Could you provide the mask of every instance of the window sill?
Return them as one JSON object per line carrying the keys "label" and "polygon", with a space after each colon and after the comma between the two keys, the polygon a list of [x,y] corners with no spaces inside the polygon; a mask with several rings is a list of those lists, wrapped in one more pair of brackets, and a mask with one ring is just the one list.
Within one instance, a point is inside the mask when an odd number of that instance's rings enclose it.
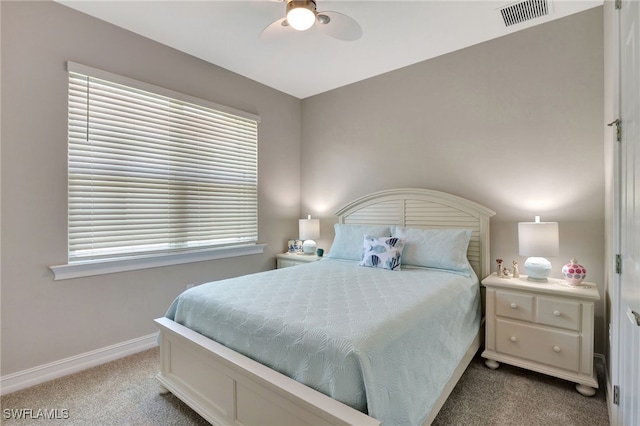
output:
{"label": "window sill", "polygon": [[54,281],[90,276],[121,272],[173,265],[218,259],[263,253],[267,244],[253,244],[247,245],[199,250],[178,253],[140,257],[125,259],[90,261],[54,266],[49,266],[54,274]]}

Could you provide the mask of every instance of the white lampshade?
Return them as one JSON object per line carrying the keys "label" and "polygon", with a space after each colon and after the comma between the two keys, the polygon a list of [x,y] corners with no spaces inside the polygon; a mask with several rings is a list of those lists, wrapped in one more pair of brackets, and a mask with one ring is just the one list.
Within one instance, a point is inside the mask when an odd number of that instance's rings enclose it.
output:
{"label": "white lampshade", "polygon": [[300,31],[304,31],[312,27],[316,20],[315,2],[311,0],[290,0],[287,4],[287,21],[290,26],[296,30]]}
{"label": "white lampshade", "polygon": [[319,238],[320,232],[319,219],[311,219],[310,214],[307,219],[299,219],[299,239],[304,240],[303,245],[303,253],[308,254],[313,254],[316,249],[316,244],[315,239]]}
{"label": "white lampshade", "polygon": [[540,222],[540,216],[535,216],[535,222],[522,222],[518,224],[519,254],[522,256],[529,256],[524,265],[526,273],[530,280],[541,281],[546,281],[551,272],[551,263],[545,258],[559,255],[559,235],[557,222]]}

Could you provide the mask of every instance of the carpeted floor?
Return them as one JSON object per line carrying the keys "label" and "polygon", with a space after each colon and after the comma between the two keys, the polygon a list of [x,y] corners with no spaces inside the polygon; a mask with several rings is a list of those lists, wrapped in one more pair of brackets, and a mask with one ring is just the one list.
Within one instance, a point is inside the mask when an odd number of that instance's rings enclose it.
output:
{"label": "carpeted floor", "polygon": [[[4,425],[154,425],[209,425],[204,420],[171,394],[161,395],[155,377],[159,360],[159,351],[155,348],[69,376],[1,397],[2,416],[0,422]],[[572,383],[505,365],[494,371],[485,367],[482,359],[478,357],[473,360],[435,421],[433,425],[518,425],[604,426],[609,424],[605,394],[602,385],[594,397],[586,398],[576,392]],[[50,420],[42,419],[46,414],[40,409],[59,418]],[[27,419],[18,420],[12,417],[18,414],[27,415]]]}
{"label": "carpeted floor", "polygon": [[575,383],[503,364],[496,370],[491,370],[484,365],[484,358],[476,357],[470,364],[433,423],[434,426],[457,425],[544,426],[609,426],[608,410],[605,395],[604,373],[599,371],[600,387],[593,397],[584,397],[575,390]]}

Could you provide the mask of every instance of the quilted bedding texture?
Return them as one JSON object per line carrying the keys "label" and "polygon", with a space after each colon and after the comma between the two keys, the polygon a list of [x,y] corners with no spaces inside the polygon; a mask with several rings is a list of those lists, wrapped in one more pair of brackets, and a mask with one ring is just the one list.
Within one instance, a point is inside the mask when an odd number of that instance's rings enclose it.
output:
{"label": "quilted bedding texture", "polygon": [[331,397],[380,420],[384,425],[401,424],[422,424],[477,332],[480,324],[480,300],[478,279],[436,270],[412,268],[395,271],[363,267],[352,261],[324,259],[310,264],[269,271],[203,284],[182,293],[171,305],[165,316],[183,325]]}

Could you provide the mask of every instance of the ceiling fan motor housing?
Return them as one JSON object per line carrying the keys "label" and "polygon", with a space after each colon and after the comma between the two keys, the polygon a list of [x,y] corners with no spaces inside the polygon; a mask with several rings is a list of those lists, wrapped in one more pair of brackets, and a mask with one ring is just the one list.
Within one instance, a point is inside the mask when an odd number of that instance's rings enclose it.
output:
{"label": "ceiling fan motor housing", "polygon": [[311,10],[315,15],[316,11],[316,4],[315,0],[288,0],[286,7],[286,15],[292,10],[298,8],[305,8]]}

